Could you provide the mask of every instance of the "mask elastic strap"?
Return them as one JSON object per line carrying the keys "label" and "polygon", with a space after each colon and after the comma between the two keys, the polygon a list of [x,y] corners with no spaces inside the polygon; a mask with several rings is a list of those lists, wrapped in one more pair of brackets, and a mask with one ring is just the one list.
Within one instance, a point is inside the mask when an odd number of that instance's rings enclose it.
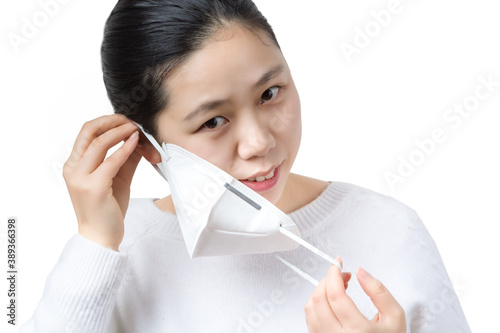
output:
{"label": "mask elastic strap", "polygon": [[315,286],[317,287],[319,283],[317,280],[301,270],[297,267],[290,263],[284,259],[277,255],[275,255],[275,257],[298,274]]}
{"label": "mask elastic strap", "polygon": [[[291,239],[303,246],[317,255],[318,255],[327,261],[336,266],[342,271],[342,268],[339,262],[338,262],[330,256],[316,248],[295,234],[289,231],[282,227],[280,227],[280,232]],[[277,255],[275,255],[278,259],[293,270],[311,283],[316,286],[318,285],[318,281],[292,264]]]}
{"label": "mask elastic strap", "polygon": [[[166,153],[164,149],[162,149],[154,137],[145,131],[141,124],[134,122],[135,125],[139,127],[139,128],[146,137],[156,149],[160,154],[162,158],[166,163],[170,158]],[[152,164],[152,165],[155,169],[164,179],[168,181],[168,180],[162,169],[163,168],[160,168],[158,164]]]}

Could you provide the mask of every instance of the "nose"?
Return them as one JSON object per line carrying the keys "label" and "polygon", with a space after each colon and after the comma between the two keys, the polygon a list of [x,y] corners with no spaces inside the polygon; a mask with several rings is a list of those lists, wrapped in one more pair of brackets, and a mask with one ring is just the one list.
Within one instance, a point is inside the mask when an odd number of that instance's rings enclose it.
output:
{"label": "nose", "polygon": [[251,120],[247,120],[243,125],[240,131],[240,137],[238,147],[238,153],[242,159],[249,159],[255,156],[261,157],[264,156],[277,145],[273,133],[262,123],[261,123],[256,119]]}

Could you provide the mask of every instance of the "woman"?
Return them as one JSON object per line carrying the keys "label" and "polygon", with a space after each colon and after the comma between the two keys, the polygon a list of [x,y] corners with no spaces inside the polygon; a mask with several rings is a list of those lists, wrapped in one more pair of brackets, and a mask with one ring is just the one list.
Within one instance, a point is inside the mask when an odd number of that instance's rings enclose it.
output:
{"label": "woman", "polygon": [[[271,27],[250,0],[204,0],[150,1],[119,1],[106,23],[102,51],[104,81],[116,115],[101,117],[84,124],[64,169],[64,175],[78,220],[79,234],[70,240],[47,282],[45,293],[32,319],[23,327],[24,331],[145,332],[167,331],[171,332],[282,332],[468,332],[468,327],[435,245],[415,213],[397,201],[350,184],[324,181],[290,173],[301,141],[300,101],[290,71]],[[347,272],[362,264],[378,276],[384,285],[360,268],[356,280],[348,286],[350,275],[313,257],[302,248],[281,254],[286,259],[323,278],[315,290],[281,264],[270,253],[189,259],[183,242],[171,196],[160,199],[129,199],[129,189],[135,169],[142,156],[154,164],[161,162],[159,154],[138,132],[134,121],[139,123],[160,142],[176,144],[219,167],[261,195],[290,216],[299,228],[304,239],[328,253],[342,255]],[[447,300],[444,308],[437,311],[431,306],[436,298]],[[123,140],[123,146],[106,159],[107,150]]]}

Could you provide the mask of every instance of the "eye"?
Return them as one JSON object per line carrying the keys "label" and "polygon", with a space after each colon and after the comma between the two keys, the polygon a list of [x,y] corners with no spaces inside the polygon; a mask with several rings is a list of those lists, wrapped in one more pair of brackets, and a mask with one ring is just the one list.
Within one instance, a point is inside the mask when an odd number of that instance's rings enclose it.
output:
{"label": "eye", "polygon": [[219,127],[223,125],[224,124],[225,118],[221,116],[217,116],[217,117],[212,118],[206,122],[201,126],[201,128],[214,129]]}
{"label": "eye", "polygon": [[262,94],[261,99],[261,103],[265,103],[273,99],[278,95],[280,87],[276,86],[268,89]]}

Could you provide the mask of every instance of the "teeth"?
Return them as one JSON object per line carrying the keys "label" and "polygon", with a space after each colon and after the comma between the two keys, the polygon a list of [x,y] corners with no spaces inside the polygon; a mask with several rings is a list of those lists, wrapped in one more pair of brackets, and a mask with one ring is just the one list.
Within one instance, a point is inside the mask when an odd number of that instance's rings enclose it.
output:
{"label": "teeth", "polygon": [[268,175],[264,177],[265,176],[259,177],[249,178],[248,181],[259,182],[261,182],[268,179],[272,178],[274,175],[274,170],[272,170]]}

